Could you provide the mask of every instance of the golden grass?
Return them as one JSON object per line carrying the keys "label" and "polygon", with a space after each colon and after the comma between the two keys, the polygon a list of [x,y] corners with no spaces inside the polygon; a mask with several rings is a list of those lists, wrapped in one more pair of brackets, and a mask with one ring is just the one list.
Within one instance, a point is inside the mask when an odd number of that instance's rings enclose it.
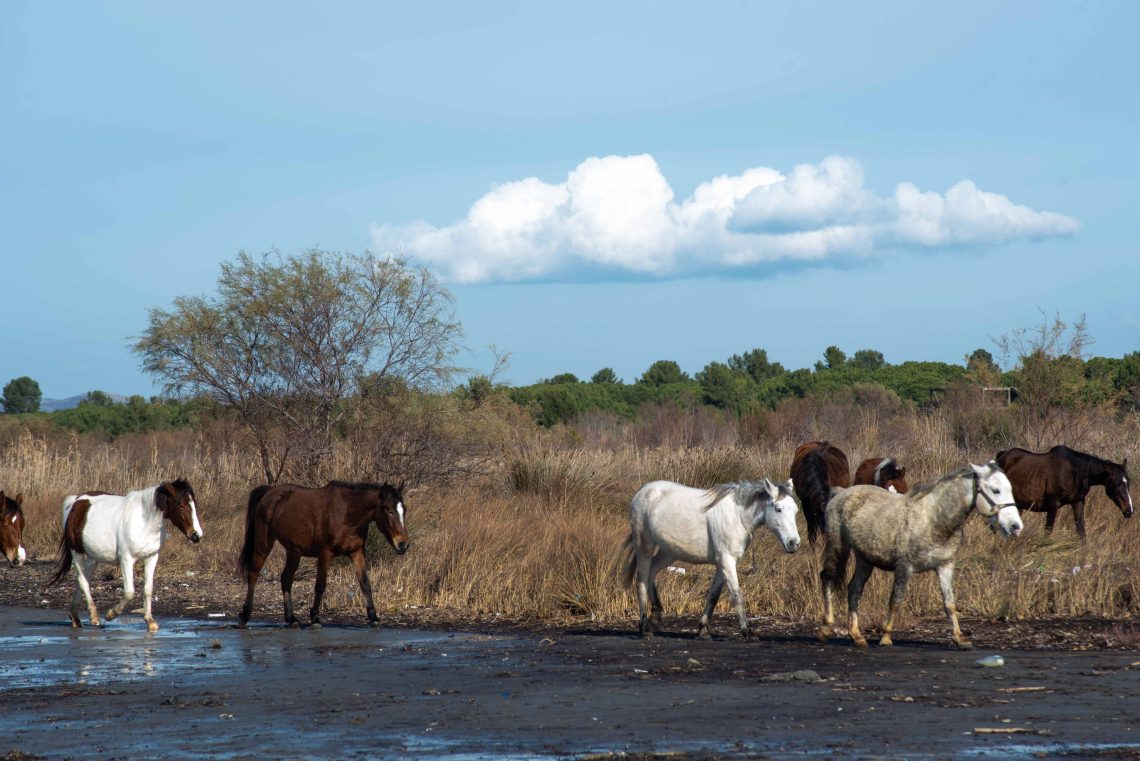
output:
{"label": "golden grass", "polygon": [[[380,612],[428,607],[476,617],[565,622],[585,619],[632,626],[637,604],[622,583],[620,547],[628,531],[628,500],[642,482],[663,478],[702,487],[743,478],[785,479],[795,441],[789,437],[753,445],[640,448],[627,443],[608,449],[587,449],[556,443],[558,436],[537,436],[505,453],[487,477],[444,488],[410,490],[407,496],[412,548],[399,558],[377,536],[370,542],[371,578]],[[191,572],[231,577],[242,538],[247,494],[261,480],[255,457],[238,443],[216,445],[203,435],[141,437],[119,445],[25,434],[0,445],[0,489],[24,493],[28,525],[25,542],[33,558],[56,556],[62,500],[67,494],[94,488],[118,493],[175,477],[188,477],[197,492],[205,538],[200,545],[169,541],[159,564],[159,577]],[[1069,511],[1063,512],[1054,535],[1045,535],[1043,516],[1028,513],[1023,537],[1001,541],[977,518],[969,522],[954,581],[960,609],[965,616],[1024,618],[1089,615],[1124,618],[1140,613],[1140,523],[1126,522],[1098,487],[1089,495],[1087,545],[1076,540]],[[871,415],[857,422],[849,441],[829,434],[822,419],[808,435],[829,439],[847,451],[853,466],[866,456],[891,453],[904,461],[912,484],[932,479],[971,460],[988,461],[993,452],[960,453],[947,416],[910,414],[891,421],[889,437]],[[789,556],[761,529],[755,552],[742,560],[742,583],[749,614],[815,621],[819,610],[817,546]],[[660,575],[660,587],[669,626],[696,623],[713,570],[702,566]],[[1102,427],[1080,447],[1113,458],[1137,459],[1134,418]],[[912,582],[899,627],[914,619],[942,618],[941,601],[933,574],[924,574]],[[328,606],[364,612],[349,567],[337,563],[325,598]],[[879,571],[868,585],[862,609],[870,621],[882,620],[890,577]],[[283,554],[276,549],[265,569],[267,594],[274,595]],[[294,592],[299,611],[308,603],[312,575],[303,573]],[[327,475],[352,479],[356,474],[337,470],[353,460],[351,452],[338,452]],[[729,627],[725,599],[716,626]]]}

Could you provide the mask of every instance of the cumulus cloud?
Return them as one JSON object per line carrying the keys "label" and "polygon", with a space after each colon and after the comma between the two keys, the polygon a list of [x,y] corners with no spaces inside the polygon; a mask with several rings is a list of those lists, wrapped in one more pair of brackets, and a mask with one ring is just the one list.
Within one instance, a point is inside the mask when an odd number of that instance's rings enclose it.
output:
{"label": "cumulus cloud", "polygon": [[943,194],[921,190],[907,181],[898,184],[892,197],[882,198],[865,188],[863,166],[852,158],[828,157],[817,165],[797,165],[786,175],[769,168],[751,168],[738,175],[716,177],[700,184],[687,199],[679,201],[651,155],[591,157],[571,171],[564,182],[553,184],[532,177],[495,186],[473,204],[464,219],[446,227],[421,223],[372,226],[373,243],[378,251],[396,251],[434,267],[446,279],[462,283],[514,281],[583,276],[680,276],[700,272],[748,271],[796,263],[818,263],[864,257],[885,248],[983,247],[1017,240],[1072,235],[1080,227],[1076,219],[1062,214],[1036,211],[962,180]]}

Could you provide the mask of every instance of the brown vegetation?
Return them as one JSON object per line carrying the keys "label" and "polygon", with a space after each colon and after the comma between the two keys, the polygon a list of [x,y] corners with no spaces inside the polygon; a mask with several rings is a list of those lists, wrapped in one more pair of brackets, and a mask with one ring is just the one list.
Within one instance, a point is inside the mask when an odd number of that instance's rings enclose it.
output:
{"label": "brown vegetation", "polygon": [[[561,623],[588,620],[634,628],[637,603],[619,583],[619,550],[628,530],[628,500],[641,483],[662,478],[697,486],[786,474],[796,443],[808,438],[830,439],[857,461],[869,456],[897,456],[917,484],[972,462],[988,462],[1006,437],[1016,438],[1017,410],[974,409],[954,402],[928,413],[871,403],[840,405],[807,399],[791,401],[762,417],[746,420],[655,408],[631,423],[594,416],[575,426],[539,431],[506,404],[453,412],[445,429],[416,433],[409,441],[431,449],[437,462],[450,464],[448,476],[407,490],[411,550],[399,558],[374,533],[368,549],[377,606],[382,617],[428,609],[464,619]],[[104,442],[0,425],[0,487],[25,493],[27,551],[41,561],[55,556],[59,540],[60,504],[67,494],[94,488],[118,493],[174,477],[189,478],[198,497],[205,540],[193,547],[172,534],[158,567],[159,583],[192,573],[198,578],[225,580],[235,599],[221,602],[233,614],[242,598],[233,570],[243,536],[246,496],[263,477],[257,450],[220,422],[195,434],[164,433]],[[1140,524],[1128,522],[1097,488],[1089,497],[1087,544],[1079,542],[1065,513],[1053,535],[1045,534],[1041,515],[1027,514],[1022,538],[999,541],[979,519],[968,522],[955,580],[960,609],[966,617],[1022,619],[1090,615],[1124,620],[1140,613]],[[756,552],[743,562],[742,583],[750,614],[809,623],[819,616],[818,548],[786,556],[761,532]],[[1070,445],[1112,458],[1139,461],[1137,417],[1106,415]],[[667,619],[695,621],[709,583],[710,566],[660,578]],[[381,451],[365,451],[365,440],[339,441],[321,477],[369,480],[386,477]],[[924,619],[942,620],[941,602],[933,575],[914,579],[898,629]],[[338,561],[331,576],[325,605],[359,617],[364,610],[350,566]],[[888,576],[871,581],[865,597],[865,619],[874,626],[884,617]],[[273,583],[260,586],[255,618],[279,618],[279,594]],[[298,603],[311,596],[311,571],[297,578]],[[276,578],[283,556],[276,551],[264,571]],[[390,453],[397,445],[388,429],[376,433]],[[713,631],[729,632],[722,606]]]}

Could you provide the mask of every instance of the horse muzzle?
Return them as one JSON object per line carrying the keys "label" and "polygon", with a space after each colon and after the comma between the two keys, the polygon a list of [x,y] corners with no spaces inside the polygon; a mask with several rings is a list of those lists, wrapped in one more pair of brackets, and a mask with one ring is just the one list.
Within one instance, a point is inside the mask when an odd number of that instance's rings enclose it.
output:
{"label": "horse muzzle", "polygon": [[394,550],[400,555],[405,554],[408,549],[410,545],[408,541],[401,541],[393,544]]}
{"label": "horse muzzle", "polygon": [[784,548],[786,552],[790,554],[797,552],[801,545],[801,540],[798,538],[793,538],[784,543]]}
{"label": "horse muzzle", "polygon": [[197,532],[192,532],[188,537],[192,543],[196,544],[200,542],[202,538],[201,534]]}

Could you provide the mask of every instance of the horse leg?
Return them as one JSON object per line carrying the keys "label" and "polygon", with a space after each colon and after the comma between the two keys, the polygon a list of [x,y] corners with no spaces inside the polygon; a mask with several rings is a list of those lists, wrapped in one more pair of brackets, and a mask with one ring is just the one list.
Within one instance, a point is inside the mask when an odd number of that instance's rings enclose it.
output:
{"label": "horse leg", "polygon": [[146,559],[144,566],[144,586],[143,590],[144,600],[144,620],[146,621],[148,632],[157,632],[159,627],[152,614],[152,597],[155,572],[158,560],[158,555],[157,553]]}
{"label": "horse leg", "polygon": [[351,556],[359,585],[366,602],[366,611],[370,627],[378,627],[380,623],[374,603],[370,581],[368,577],[363,549],[359,549]]}
{"label": "horse leg", "polygon": [[721,596],[725,579],[722,569],[718,566],[713,578],[707,597],[706,604],[700,622],[698,633],[698,638],[706,640],[711,639],[710,626],[712,613]]}
{"label": "horse leg", "polygon": [[285,563],[281,576],[281,586],[283,597],[284,612],[286,625],[297,629],[300,625],[294,614],[291,591],[295,574],[300,563],[300,555],[287,552]]}
{"label": "horse leg", "polygon": [[884,624],[883,633],[879,642],[880,646],[889,646],[893,645],[891,634],[893,630],[896,613],[904,598],[911,574],[911,569],[899,565],[895,570],[892,590],[889,600],[889,606],[887,618]]}
{"label": "horse leg", "polygon": [[873,570],[872,564],[856,552],[856,566],[849,585],[848,594],[849,625],[850,635],[856,647],[867,648],[867,642],[860,629],[859,623],[858,608],[865,583],[871,575]]}
{"label": "horse leg", "polygon": [[667,567],[673,562],[674,558],[659,550],[650,565],[649,580],[647,585],[650,607],[649,627],[651,631],[659,631],[662,625],[663,609],[659,595],[656,579],[661,570]]}
{"label": "horse leg", "polygon": [[238,628],[246,628],[252,613],[255,587],[261,570],[274,544],[274,539],[269,535],[266,547],[262,549],[262,541],[255,540],[254,549],[246,576],[247,586],[247,595],[239,616]]}
{"label": "horse leg", "polygon": [[737,574],[737,559],[731,555],[726,554],[721,557],[721,565],[725,582],[728,588],[730,598],[735,607],[737,614],[742,636],[748,639],[751,635],[751,630],[749,625]]}
{"label": "horse leg", "polygon": [[1047,532],[1053,532],[1058,510],[1058,506],[1054,501],[1050,500],[1045,503],[1044,507],[1046,514],[1046,522],[1045,526]]}
{"label": "horse leg", "polygon": [[119,603],[108,610],[105,617],[109,621],[113,620],[124,611],[135,595],[134,578],[134,568],[136,560],[133,555],[127,554],[120,561],[120,567],[123,585],[123,592]]}
{"label": "horse leg", "polygon": [[1085,523],[1085,503],[1083,498],[1072,503],[1075,527],[1079,537],[1082,542],[1086,540]]}
{"label": "horse leg", "polygon": [[327,550],[321,552],[317,558],[317,574],[314,591],[314,596],[312,606],[310,610],[310,623],[312,628],[317,629],[321,628],[320,615],[320,608],[322,599],[326,586],[328,569],[332,555]]}
{"label": "horse leg", "polygon": [[649,586],[651,582],[650,573],[652,563],[653,547],[640,544],[636,547],[637,575],[637,582],[636,587],[639,609],[639,633],[642,638],[651,638],[652,634],[647,613],[650,605]]}
{"label": "horse leg", "polygon": [[837,549],[833,548],[830,538],[825,548],[823,566],[820,572],[821,590],[823,601],[823,621],[817,633],[820,640],[826,642],[832,632],[834,624],[834,614],[832,600],[832,595],[838,575],[845,572],[850,551],[849,547],[842,545]]}
{"label": "horse leg", "polygon": [[952,639],[959,648],[965,650],[971,650],[973,646],[969,639],[962,634],[959,625],[955,602],[955,598],[952,584],[954,568],[954,563],[948,563],[937,568],[938,578],[944,604],[944,609],[946,613],[951,630]]}
{"label": "horse leg", "polygon": [[82,628],[78,614],[79,600],[81,595],[86,599],[91,626],[100,626],[100,617],[92,596],[89,580],[97,563],[88,557],[73,553],[74,566],[76,570],[76,583],[71,610],[72,628]]}

